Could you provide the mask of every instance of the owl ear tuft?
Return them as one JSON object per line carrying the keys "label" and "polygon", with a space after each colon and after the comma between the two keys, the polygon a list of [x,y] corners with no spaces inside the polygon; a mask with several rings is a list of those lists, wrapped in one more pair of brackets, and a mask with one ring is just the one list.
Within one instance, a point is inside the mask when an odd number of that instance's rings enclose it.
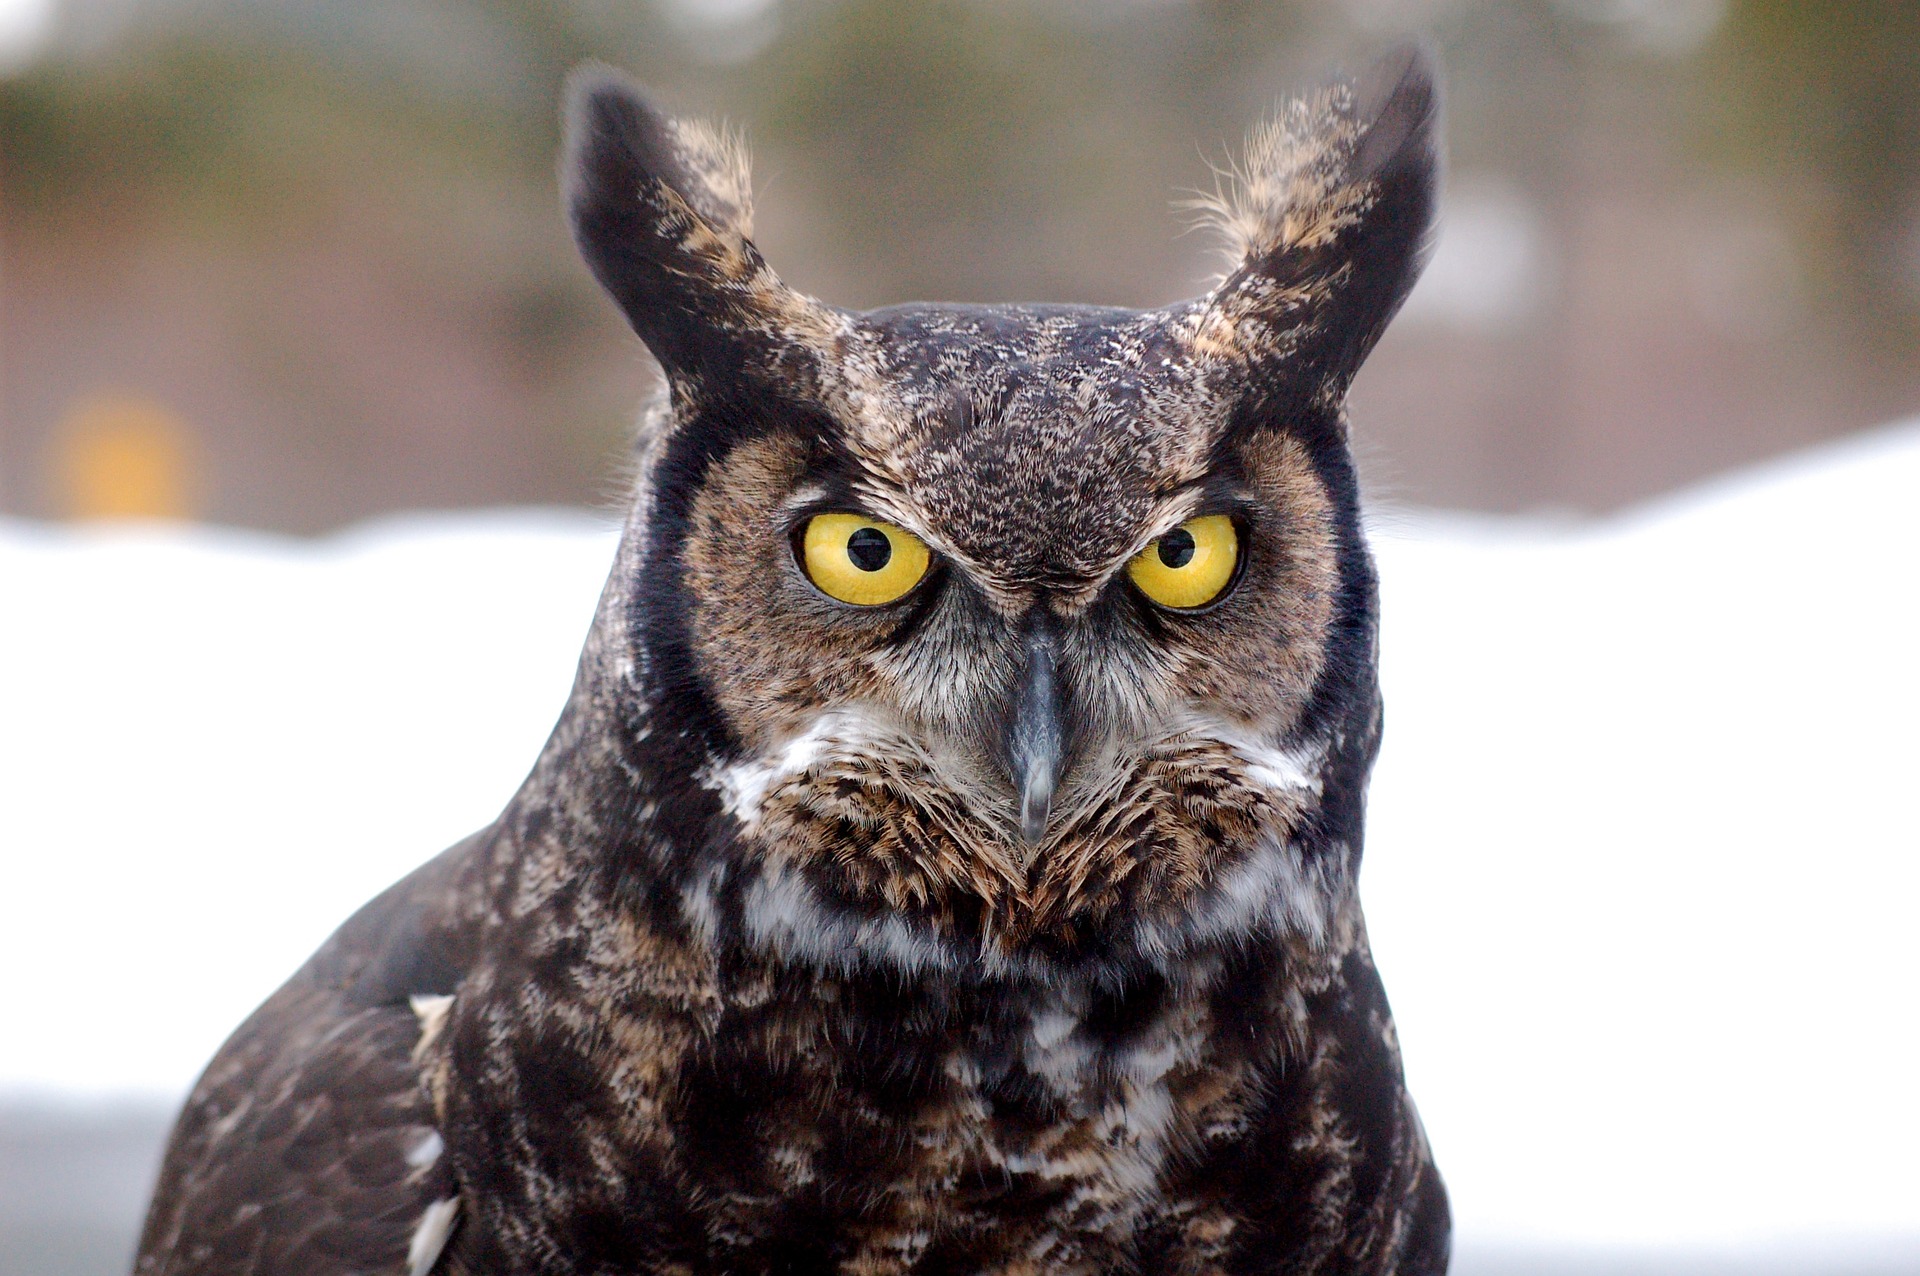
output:
{"label": "owl ear tuft", "polygon": [[576,243],[595,277],[621,307],[632,327],[669,371],[698,377],[739,367],[749,345],[765,345],[802,301],[779,281],[751,243],[751,191],[744,148],[737,137],[700,121],[672,117],[658,109],[623,75],[604,65],[588,64],[570,76],[562,185]]}
{"label": "owl ear tuft", "polygon": [[1432,57],[1424,48],[1410,44],[1388,54],[1360,76],[1335,81],[1292,102],[1253,133],[1243,159],[1223,173],[1219,191],[1194,205],[1227,239],[1236,264],[1207,300],[1201,336],[1204,344],[1256,364],[1285,361],[1290,379],[1306,374],[1320,395],[1341,395],[1417,279],[1427,257],[1439,176],[1439,102]]}

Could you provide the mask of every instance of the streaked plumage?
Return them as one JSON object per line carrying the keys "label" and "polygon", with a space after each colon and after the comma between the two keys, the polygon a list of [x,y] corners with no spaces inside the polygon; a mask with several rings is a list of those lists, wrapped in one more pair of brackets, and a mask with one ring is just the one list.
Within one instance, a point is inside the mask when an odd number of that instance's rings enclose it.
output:
{"label": "streaked plumage", "polygon": [[[1345,433],[1345,388],[1417,275],[1433,205],[1435,97],[1424,60],[1407,53],[1293,104],[1259,135],[1214,213],[1235,242],[1235,268],[1202,300],[1146,312],[1062,306],[906,306],[853,315],[786,289],[753,248],[744,160],[725,134],[662,116],[610,72],[576,77],[567,199],[583,255],[664,368],[668,390],[645,414],[636,497],[569,704],[532,774],[497,822],[372,902],[228,1042],[187,1105],[149,1219],[138,1271],[550,1273],[1439,1273],[1447,1262],[1447,1205],[1410,1100],[1356,897],[1365,783],[1379,739],[1374,588]],[[850,594],[807,563],[834,552],[854,585],[893,562],[899,577]],[[1214,575],[1189,593],[1154,582],[1211,563]]]}

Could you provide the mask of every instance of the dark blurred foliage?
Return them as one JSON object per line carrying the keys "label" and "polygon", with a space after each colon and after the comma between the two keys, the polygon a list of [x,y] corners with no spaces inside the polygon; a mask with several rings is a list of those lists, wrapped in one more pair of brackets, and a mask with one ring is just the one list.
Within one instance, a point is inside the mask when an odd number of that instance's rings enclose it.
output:
{"label": "dark blurred foliage", "polygon": [[1715,49],[1716,82],[1726,87],[1721,122],[1739,163],[1791,192],[1796,232],[1818,263],[1827,302],[1872,353],[1897,365],[1909,364],[1920,345],[1920,3],[1809,4],[1795,0],[1748,0],[1732,9],[1724,38]]}
{"label": "dark blurred foliage", "polygon": [[[75,504],[61,481],[137,403],[176,422],[204,515],[303,531],[415,505],[588,500],[608,495],[632,408],[649,375],[644,357],[573,259],[552,189],[560,86],[568,68],[591,56],[628,68],[672,105],[739,121],[755,147],[761,246],[796,285],[854,307],[925,297],[1155,304],[1198,289],[1217,263],[1172,205],[1283,91],[1414,29],[1438,41],[1448,67],[1459,239],[1496,257],[1460,256],[1430,307],[1391,334],[1356,392],[1357,427],[1374,477],[1407,498],[1483,508],[1602,507],[1914,407],[1920,264],[1920,5],[1739,0],[1296,0],[707,0],[429,3],[424,0],[69,0],[55,47],[0,86],[0,512],[58,515]],[[1511,275],[1491,302],[1474,301],[1504,250]]]}

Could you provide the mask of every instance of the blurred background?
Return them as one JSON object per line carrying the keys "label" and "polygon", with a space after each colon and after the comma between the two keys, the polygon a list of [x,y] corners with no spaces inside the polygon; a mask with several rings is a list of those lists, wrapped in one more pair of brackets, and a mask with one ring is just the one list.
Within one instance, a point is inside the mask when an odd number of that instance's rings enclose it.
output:
{"label": "blurred background", "polygon": [[550,4],[486,0],[0,0],[0,513],[48,519],[123,509],[311,534],[396,508],[603,501],[647,370],[634,342],[572,255],[554,197],[557,96],[565,70],[588,56],[626,66],[672,105],[737,121],[755,150],[762,247],[792,283],[854,308],[925,298],[1155,304],[1195,293],[1214,268],[1213,245],[1174,208],[1286,89],[1412,30],[1437,40],[1449,71],[1451,168],[1440,257],[1358,384],[1354,414],[1374,487],[1416,504],[1494,511],[1603,511],[1721,470],[1893,418],[1920,402],[1920,4],[1733,0],[581,0]]}
{"label": "blurred background", "polygon": [[[1217,267],[1214,245],[1177,208],[1284,92],[1413,31],[1437,43],[1447,72],[1451,164],[1438,257],[1355,387],[1353,415],[1366,483],[1389,503],[1574,524],[1738,468],[1880,425],[1920,409],[1920,3],[1765,0],[686,0],[0,0],[0,527],[31,551],[7,595],[34,570],[94,580],[50,538],[68,519],[163,518],[310,537],[400,511],[529,505],[606,507],[618,500],[627,430],[652,373],[644,354],[572,254],[555,196],[558,96],[565,71],[590,56],[628,68],[670,105],[741,124],[754,150],[760,244],[799,288],[852,308],[916,299],[1081,301],[1146,306],[1197,293]],[[64,1276],[122,1270],[175,1094],[125,1096],[77,1079],[86,1102],[0,1096],[0,1276]],[[1738,1265],[1596,1259],[1561,1271],[1914,1271],[1914,1248],[1847,1266],[1829,1250]],[[558,664],[528,701],[526,733],[473,803],[503,799],[565,682]],[[0,664],[37,642],[0,595]],[[583,606],[606,554],[601,532],[582,531],[578,588]],[[1780,496],[1763,523],[1791,541],[1801,498]],[[1539,1262],[1480,1252],[1474,1272],[1544,1270]],[[1516,697],[1575,685],[1570,671],[1550,668]],[[547,647],[563,655],[585,618],[567,611]],[[419,717],[465,712],[469,681]],[[1839,519],[1868,457],[1822,509]],[[404,611],[415,577],[364,614]],[[513,587],[536,590],[551,571],[527,566]],[[1537,581],[1546,590],[1567,559],[1544,557]],[[1699,592],[1684,572],[1672,582],[1676,606]],[[420,671],[449,650],[422,642]],[[1578,598],[1563,613],[1595,633]]]}

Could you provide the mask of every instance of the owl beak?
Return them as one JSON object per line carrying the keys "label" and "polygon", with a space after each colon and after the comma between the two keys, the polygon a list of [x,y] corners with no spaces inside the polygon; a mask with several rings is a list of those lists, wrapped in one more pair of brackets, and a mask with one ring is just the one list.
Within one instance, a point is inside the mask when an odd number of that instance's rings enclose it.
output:
{"label": "owl beak", "polygon": [[1028,639],[1026,668],[1014,696],[1007,744],[1014,783],[1019,796],[1021,833],[1027,844],[1037,844],[1045,833],[1065,743],[1055,671],[1054,647],[1051,635],[1039,630]]}

